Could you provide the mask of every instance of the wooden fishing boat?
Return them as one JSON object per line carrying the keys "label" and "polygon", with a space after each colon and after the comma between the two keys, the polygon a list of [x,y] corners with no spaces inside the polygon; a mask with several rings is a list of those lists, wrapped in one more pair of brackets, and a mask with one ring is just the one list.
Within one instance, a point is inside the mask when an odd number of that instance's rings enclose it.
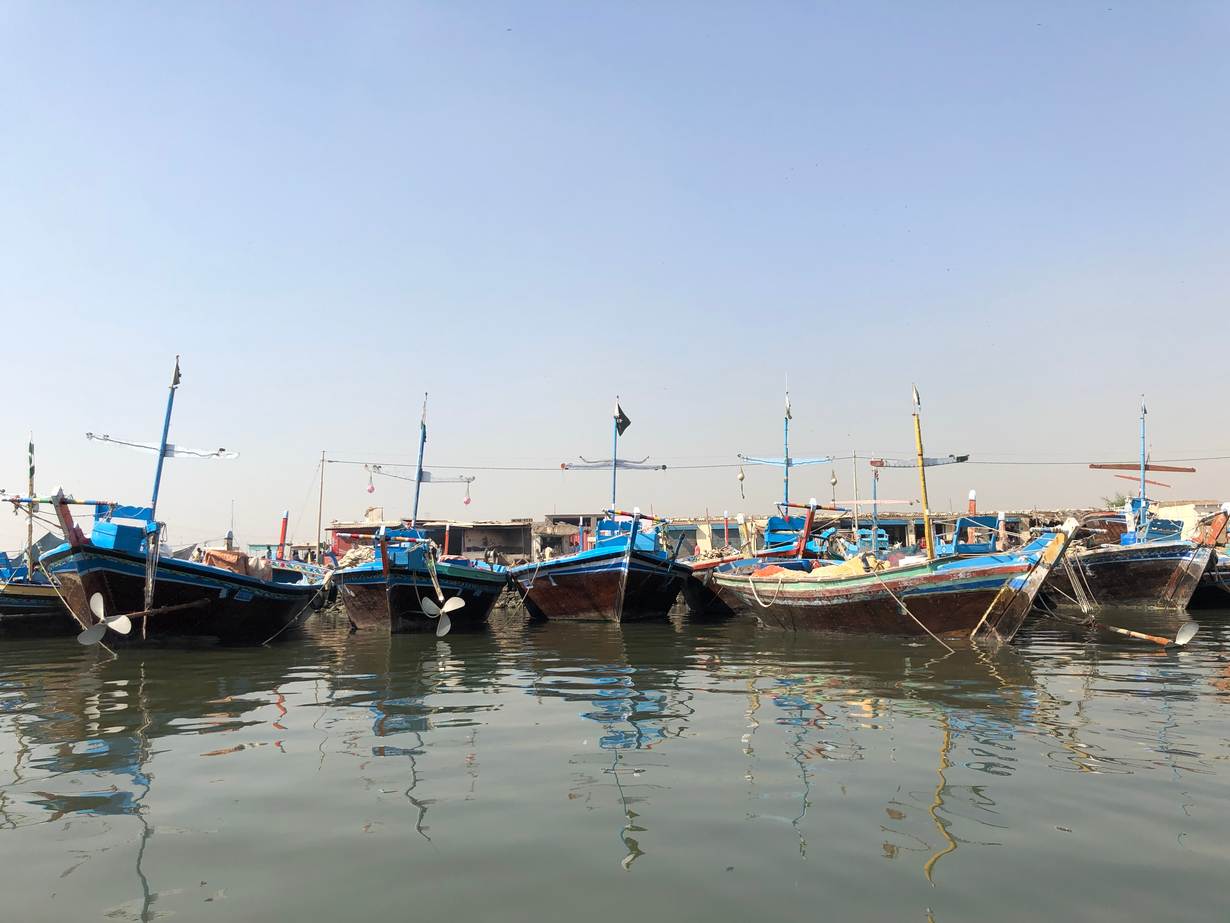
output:
{"label": "wooden fishing boat", "polygon": [[1148,472],[1159,471],[1191,473],[1195,468],[1150,463],[1146,453],[1146,408],[1142,399],[1140,411],[1140,451],[1138,464],[1090,464],[1091,469],[1136,470],[1139,483],[1138,496],[1127,501],[1117,524],[1111,514],[1095,514],[1087,524],[1103,537],[1100,544],[1071,551],[1064,567],[1053,570],[1045,589],[1046,601],[1057,607],[1076,606],[1085,610],[1105,604],[1181,610],[1186,608],[1215,558],[1214,549],[1226,527],[1228,512],[1224,509],[1201,522],[1191,540],[1180,538],[1180,523],[1153,517],[1146,489]]}
{"label": "wooden fishing boat", "polygon": [[[336,582],[352,629],[400,632],[432,631],[442,637],[455,627],[461,630],[483,629],[508,579],[505,567],[459,558],[441,558],[438,549],[417,526],[422,483],[434,483],[472,483],[473,477],[439,478],[424,470],[427,400],[424,394],[410,529],[381,530],[374,540],[375,560],[333,572],[331,582]],[[385,474],[378,465],[367,465],[368,472]]]}
{"label": "wooden fishing boat", "polygon": [[618,459],[618,439],[631,424],[621,407],[617,396],[613,418],[612,459],[562,464],[563,469],[611,469],[611,502],[607,518],[598,521],[593,547],[587,548],[583,529],[579,536],[578,552],[524,564],[509,571],[531,618],[567,621],[599,621],[618,622],[666,619],[690,571],[678,558],[682,535],[669,555],[662,544],[665,519],[642,514],[638,508],[629,513],[616,508],[617,472],[622,469],[660,470],[662,466]]}
{"label": "wooden fishing boat", "polygon": [[[305,575],[295,582],[273,580],[272,568],[239,552],[219,552],[214,564],[173,558],[161,540],[165,527],[155,516],[166,457],[236,457],[225,449],[199,451],[168,443],[174,398],[181,379],[178,356],[167,400],[160,442],[151,445],[86,434],[90,438],[157,453],[151,502],[148,507],[124,506],[115,503],[71,500],[61,491],[51,499],[12,498],[15,505],[32,510],[40,502],[52,505],[66,541],[42,555],[40,567],[49,574],[82,631],[78,639],[84,644],[100,643],[105,635],[117,643],[135,643],[171,636],[209,637],[224,642],[263,642],[284,634],[297,624],[324,586]],[[75,505],[93,506],[94,523],[88,538],[74,521],[69,508]]]}
{"label": "wooden fishing boat", "polygon": [[16,565],[4,554],[0,552],[0,632],[17,634],[68,633],[75,624],[50,581],[37,573],[30,579],[25,564]]}
{"label": "wooden fishing boat", "polygon": [[[1041,581],[1028,579],[1049,548],[1066,547],[1066,534],[1046,535],[1017,551],[1002,554],[909,561],[891,567],[865,554],[839,565],[824,566],[808,572],[768,565],[751,574],[715,574],[714,581],[739,596],[764,625],[782,629],[914,635],[970,635],[998,599],[1005,587],[1026,595],[1016,609],[1027,612]],[[1057,559],[1052,552],[1049,567]]]}
{"label": "wooden fishing boat", "polygon": [[333,572],[332,577],[352,628],[361,631],[380,630],[396,632],[434,631],[442,635],[451,630],[479,630],[485,627],[491,612],[508,581],[507,569],[502,566],[459,558],[439,558],[437,550],[420,530],[391,530],[376,537],[376,560]]}
{"label": "wooden fishing boat", "polygon": [[[635,512],[631,514],[612,511],[613,516],[630,516],[630,519],[605,518],[598,523],[596,546],[576,553],[520,566],[510,571],[531,617],[536,619],[622,622],[666,619],[690,573],[690,569],[660,547],[660,520]],[[650,529],[641,528],[642,521],[655,523]]]}
{"label": "wooden fishing boat", "polygon": [[[271,574],[251,566],[246,555],[236,552],[233,560],[224,566],[173,558],[150,548],[161,532],[156,521],[140,518],[146,510],[97,504],[95,522],[88,539],[73,521],[67,508],[75,502],[59,494],[52,501],[69,541],[43,554],[42,566],[51,574],[78,625],[86,630],[101,624],[113,629],[115,621],[129,628],[129,632],[110,631],[107,643],[133,643],[169,637],[208,637],[226,643],[260,643],[285,634],[310,612],[310,603],[323,591],[320,581],[281,582],[273,580]],[[129,626],[123,620],[140,621],[140,626]],[[135,520],[135,524],[118,521],[127,516]]]}
{"label": "wooden fishing boat", "polygon": [[1230,554],[1224,546],[1213,555],[1215,559],[1206,570],[1201,582],[1189,605],[1207,608],[1230,608]]}
{"label": "wooden fishing boat", "polygon": [[[843,562],[804,569],[771,563],[750,573],[714,573],[713,582],[739,596],[766,626],[784,629],[941,636],[987,634],[997,641],[1010,640],[1027,614],[1050,569],[1063,557],[1076,526],[1073,520],[1056,533],[1046,533],[1023,548],[1006,553],[936,558],[927,494],[926,467],[963,461],[967,456],[927,459],[922,450],[920,398],[914,389],[914,426],[924,525],[925,557],[903,557],[891,564],[877,558],[875,547]],[[903,467],[907,464],[875,459],[872,467]]]}

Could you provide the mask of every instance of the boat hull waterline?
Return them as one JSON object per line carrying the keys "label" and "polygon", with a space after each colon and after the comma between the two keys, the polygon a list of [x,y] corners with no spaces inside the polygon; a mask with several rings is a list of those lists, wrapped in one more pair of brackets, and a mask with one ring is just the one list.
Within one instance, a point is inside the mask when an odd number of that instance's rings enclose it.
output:
{"label": "boat hull waterline", "polygon": [[[439,622],[423,612],[422,601],[426,599],[440,603],[428,572],[393,566],[387,576],[379,567],[339,572],[334,579],[339,587],[339,595],[352,628],[358,631],[436,632]],[[508,580],[503,573],[477,571],[472,574],[457,573],[463,568],[450,568],[446,561],[436,565],[439,584],[445,598],[460,597],[465,604],[449,613],[452,632],[481,630],[486,626],[491,612]]]}
{"label": "boat hull waterline", "polygon": [[527,565],[512,571],[530,618],[539,620],[628,622],[666,619],[690,573],[684,565],[651,552],[612,549],[609,553],[596,555],[592,552],[540,562],[536,565]]}
{"label": "boat hull waterline", "polygon": [[[322,588],[319,584],[270,582],[187,561],[165,558],[158,561],[151,611],[181,606],[186,608],[146,617],[144,629],[138,620],[129,635],[107,632],[106,644],[138,643],[163,637],[211,637],[225,643],[262,643],[276,635],[283,636],[310,612],[310,603]],[[88,602],[95,592],[101,594],[107,616],[136,613],[145,610],[145,555],[94,546],[71,548],[64,546],[43,556],[43,564],[58,582],[62,595],[78,621],[87,626],[96,623]]]}
{"label": "boat hull waterline", "polygon": [[[911,635],[970,635],[1006,583],[1029,572],[1033,565],[1030,560],[1004,558],[991,566],[962,561],[922,563],[840,580],[820,581],[782,575],[714,575],[716,584],[733,590],[766,626],[780,629]],[[909,615],[902,611],[901,602],[909,609]]]}

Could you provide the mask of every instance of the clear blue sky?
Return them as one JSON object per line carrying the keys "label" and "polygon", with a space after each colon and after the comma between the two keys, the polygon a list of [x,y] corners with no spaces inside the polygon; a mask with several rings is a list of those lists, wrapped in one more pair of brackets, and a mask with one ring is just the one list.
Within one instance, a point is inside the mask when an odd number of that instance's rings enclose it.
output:
{"label": "clear blue sky", "polygon": [[[694,465],[780,451],[781,390],[790,373],[797,454],[908,453],[910,382],[923,392],[928,450],[989,460],[1134,459],[1138,394],[1147,391],[1154,457],[1230,455],[1226,426],[1230,188],[1229,9],[1224,3],[808,3],[64,4],[11,1],[0,6],[0,306],[6,338],[0,486],[23,487],[26,431],[36,431],[41,486],[136,501],[147,497],[153,459],[84,441],[85,430],[155,439],[174,353],[184,355],[173,440],[240,450],[238,462],[172,462],[161,506],[177,541],[222,535],[234,500],[240,539],[268,538],[285,506],[301,539],[314,532],[317,455],[411,461],[421,392],[431,391],[429,463],[556,465],[567,457],[607,455],[612,397],[617,391],[634,423],[621,447],[628,455]],[[599,506],[608,495],[601,473],[480,473],[468,508],[456,486],[426,488],[426,515],[484,518]],[[1127,483],[1079,467],[973,465],[936,471],[932,496],[941,508],[976,486],[986,507],[1091,503]],[[672,513],[769,508],[781,481],[770,469],[748,469],[744,501],[732,469],[626,474],[620,502]],[[409,484],[384,480],[370,497],[361,470],[330,466],[326,518],[358,516],[369,502],[405,512]],[[1230,464],[1213,461],[1158,496],[1230,496]],[[828,496],[828,467],[798,471],[796,493]],[[909,472],[885,476],[884,494],[913,496]],[[20,521],[2,517],[0,548],[19,544]],[[849,463],[840,464],[838,493],[849,496]]]}

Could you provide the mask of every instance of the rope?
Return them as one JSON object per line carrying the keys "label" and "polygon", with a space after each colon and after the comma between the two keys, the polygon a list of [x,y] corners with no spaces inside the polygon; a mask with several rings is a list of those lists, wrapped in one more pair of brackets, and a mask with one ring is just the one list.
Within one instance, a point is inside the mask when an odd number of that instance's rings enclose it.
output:
{"label": "rope", "polygon": [[1086,581],[1083,565],[1078,562],[1074,569],[1072,565],[1072,559],[1065,555],[1063,560],[1066,572],[1072,587],[1075,599],[1083,614],[1087,615],[1096,609],[1101,608],[1095,599]]}
{"label": "rope", "polygon": [[902,612],[909,616],[920,628],[934,640],[950,652],[954,654],[954,649],[937,636],[922,622],[912,613],[900,598],[896,595],[885,581],[880,576],[877,570],[873,569],[871,572],[895,601],[896,601]]}
{"label": "rope", "polygon": [[766,604],[760,599],[753,577],[749,574],[747,578],[756,602],[764,609],[770,608],[776,601],[780,594],[785,575],[779,577],[775,594],[772,600]]}

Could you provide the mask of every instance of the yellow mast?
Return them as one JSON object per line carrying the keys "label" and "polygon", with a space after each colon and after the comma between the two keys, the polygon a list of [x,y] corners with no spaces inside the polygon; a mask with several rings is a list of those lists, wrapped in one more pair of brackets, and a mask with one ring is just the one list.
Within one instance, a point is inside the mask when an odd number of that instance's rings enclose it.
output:
{"label": "yellow mast", "polygon": [[924,538],[927,560],[933,560],[935,556],[933,541],[932,528],[928,502],[920,418],[921,409],[919,395],[915,385],[913,391],[914,412],[913,417],[916,445],[918,470],[919,474],[924,522]]}

